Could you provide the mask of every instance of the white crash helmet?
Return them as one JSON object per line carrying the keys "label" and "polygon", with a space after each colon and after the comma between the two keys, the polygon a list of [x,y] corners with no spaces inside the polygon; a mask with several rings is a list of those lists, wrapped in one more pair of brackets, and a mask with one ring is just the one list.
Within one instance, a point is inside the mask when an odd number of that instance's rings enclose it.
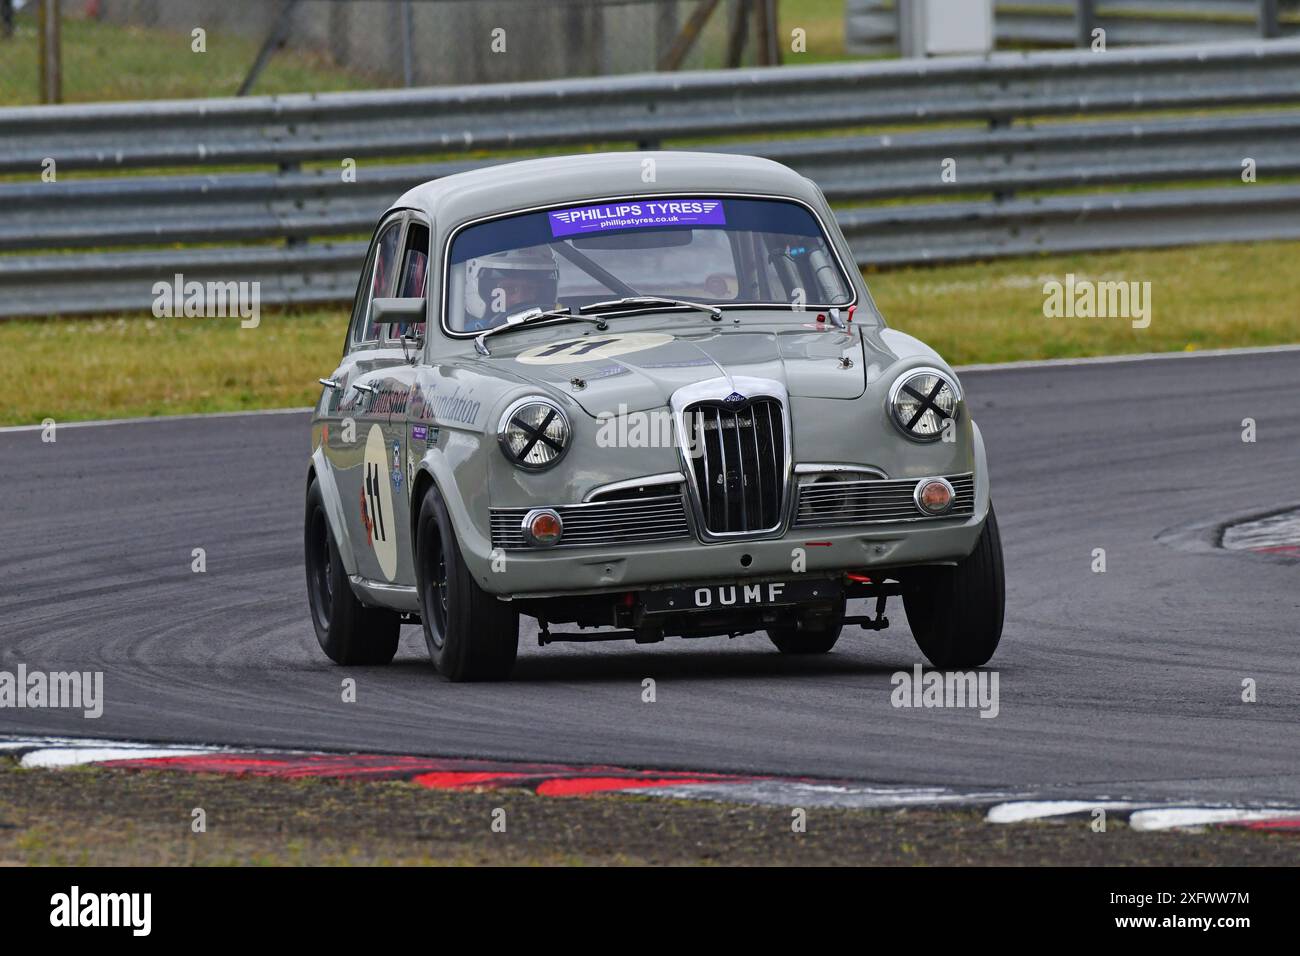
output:
{"label": "white crash helmet", "polygon": [[530,274],[541,284],[542,292],[538,302],[528,304],[548,308],[555,304],[559,279],[559,268],[554,252],[546,245],[501,252],[469,259],[466,263],[465,307],[468,314],[481,319],[492,313],[491,301],[495,284],[507,274],[518,276]]}

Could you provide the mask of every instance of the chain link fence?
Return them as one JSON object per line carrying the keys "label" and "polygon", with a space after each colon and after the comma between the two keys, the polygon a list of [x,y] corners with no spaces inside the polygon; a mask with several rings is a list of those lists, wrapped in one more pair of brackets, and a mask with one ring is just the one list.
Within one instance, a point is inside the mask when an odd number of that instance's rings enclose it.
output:
{"label": "chain link fence", "polygon": [[[772,63],[781,59],[777,35],[778,0],[0,0],[0,101],[2,105],[198,97],[453,84],[473,84],[615,74],[663,69],[692,69]],[[814,5],[842,9],[842,0],[813,0]]]}

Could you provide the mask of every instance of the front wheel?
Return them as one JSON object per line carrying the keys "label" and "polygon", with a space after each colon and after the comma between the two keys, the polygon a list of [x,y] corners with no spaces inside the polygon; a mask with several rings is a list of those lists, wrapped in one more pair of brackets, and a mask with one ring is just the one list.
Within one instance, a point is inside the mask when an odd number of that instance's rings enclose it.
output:
{"label": "front wheel", "polygon": [[416,560],[417,584],[426,643],[435,668],[450,681],[487,681],[507,678],[514,665],[518,643],[519,615],[509,603],[501,601],[479,588],[463,559],[445,504],[436,487],[430,487],[420,505],[416,529]]}
{"label": "front wheel", "polygon": [[394,611],[364,606],[352,591],[328,523],[319,482],[312,479],[307,495],[305,523],[305,559],[309,604],[317,639],[322,649],[331,660],[340,665],[389,664],[396,653],[400,636],[400,618]]}
{"label": "front wheel", "polygon": [[991,504],[985,524],[973,552],[955,566],[922,568],[913,573],[904,594],[904,607],[917,645],[933,666],[942,669],[982,666],[991,658],[999,644],[1003,625],[1005,599],[1002,548],[995,516]]}

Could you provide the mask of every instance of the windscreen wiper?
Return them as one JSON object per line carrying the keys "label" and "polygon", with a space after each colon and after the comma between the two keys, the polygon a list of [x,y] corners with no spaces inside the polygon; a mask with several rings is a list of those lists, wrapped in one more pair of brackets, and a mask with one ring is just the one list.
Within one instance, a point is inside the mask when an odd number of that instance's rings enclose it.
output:
{"label": "windscreen wiper", "polygon": [[491,355],[485,340],[490,336],[535,324],[558,319],[587,322],[594,324],[598,330],[604,331],[608,326],[604,319],[574,315],[569,307],[563,306],[555,309],[545,310],[536,307],[524,310],[507,316],[503,324],[487,329],[475,338],[475,349],[481,355]]}
{"label": "windscreen wiper", "polygon": [[666,307],[677,308],[687,308],[707,312],[715,322],[721,320],[723,312],[720,307],[684,300],[655,296],[631,296],[617,299],[593,303],[579,307],[580,313],[628,310],[632,311],[644,308],[653,309]]}

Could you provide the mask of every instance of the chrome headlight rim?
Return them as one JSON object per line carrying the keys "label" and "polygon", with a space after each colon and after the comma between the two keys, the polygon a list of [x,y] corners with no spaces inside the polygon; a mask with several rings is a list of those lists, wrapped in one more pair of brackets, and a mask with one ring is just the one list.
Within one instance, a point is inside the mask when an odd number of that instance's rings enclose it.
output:
{"label": "chrome headlight rim", "polygon": [[[568,416],[558,403],[548,397],[540,395],[529,395],[516,400],[507,407],[500,417],[497,430],[498,444],[504,456],[514,467],[531,472],[540,472],[552,468],[564,458],[572,444],[573,430]],[[563,437],[562,446],[551,460],[541,463],[530,463],[523,460],[512,451],[509,440],[509,434],[516,417],[523,408],[534,405],[544,406],[552,411],[561,421]],[[539,430],[543,430],[551,423],[551,418],[546,418]]]}
{"label": "chrome headlight rim", "polygon": [[[522,534],[525,541],[530,547],[537,549],[547,549],[555,547],[563,540],[563,520],[557,509],[547,507],[545,508],[535,508],[529,511],[522,520],[521,525]],[[534,535],[532,526],[535,519],[542,516],[551,516],[559,527],[559,533],[553,541],[542,541]]]}
{"label": "chrome headlight rim", "polygon": [[[914,487],[913,500],[919,512],[929,517],[940,517],[951,511],[956,501],[956,493],[953,486],[946,477],[939,476],[934,476],[920,479]],[[923,501],[922,495],[927,485],[933,483],[941,484],[947,490],[948,500],[944,507],[937,510],[927,508]]]}
{"label": "chrome headlight rim", "polygon": [[953,395],[953,411],[951,417],[955,422],[958,418],[963,395],[955,376],[941,369],[930,366],[922,366],[910,369],[897,376],[889,391],[887,401],[887,414],[899,432],[911,440],[923,444],[928,444],[940,440],[943,433],[941,429],[930,435],[918,434],[908,428],[906,423],[900,419],[897,402],[899,394],[906,385],[917,378],[927,376],[936,377],[946,385]]}

